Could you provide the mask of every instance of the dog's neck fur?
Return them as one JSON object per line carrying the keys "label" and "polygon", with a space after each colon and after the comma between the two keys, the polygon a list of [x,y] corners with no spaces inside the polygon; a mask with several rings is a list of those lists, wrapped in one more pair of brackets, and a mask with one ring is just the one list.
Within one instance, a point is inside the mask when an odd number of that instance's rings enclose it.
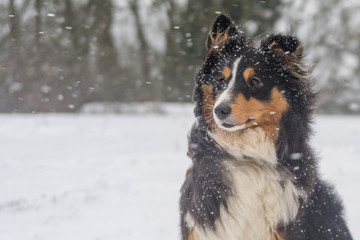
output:
{"label": "dog's neck fur", "polygon": [[[208,130],[204,132],[206,137],[201,139],[202,142],[216,143],[218,151],[228,153],[216,155],[217,159],[215,165],[219,168],[222,175],[221,180],[225,185],[231,187],[228,191],[229,194],[225,200],[226,205],[221,204],[218,215],[210,225],[204,225],[200,222],[207,218],[207,214],[188,214],[186,217],[187,224],[193,231],[194,238],[202,240],[205,239],[229,239],[229,240],[241,238],[248,239],[269,239],[276,230],[279,225],[286,223],[294,219],[298,213],[300,203],[300,199],[306,198],[306,193],[295,185],[291,174],[285,169],[278,166],[278,161],[276,155],[276,146],[272,139],[268,137],[263,129],[259,127],[226,134]],[[195,166],[199,164],[207,168],[213,164],[213,158],[201,156],[201,158],[193,157]],[[213,176],[204,173],[202,181],[195,181],[201,186],[205,183],[212,181]],[[203,206],[205,209],[211,206],[206,206],[206,200]],[[237,217],[233,216],[247,216],[247,218]],[[201,151],[202,145],[196,150]],[[199,125],[192,130],[198,129]],[[230,233],[228,229],[232,229]]]}
{"label": "dog's neck fur", "polygon": [[259,127],[256,128],[246,129],[235,132],[227,133],[226,134],[222,133],[220,137],[217,132],[208,131],[209,136],[217,142],[221,148],[231,155],[237,160],[242,160],[251,159],[254,161],[258,161],[268,163],[275,166],[277,162],[276,149],[275,145],[272,139],[268,137],[264,130]]}

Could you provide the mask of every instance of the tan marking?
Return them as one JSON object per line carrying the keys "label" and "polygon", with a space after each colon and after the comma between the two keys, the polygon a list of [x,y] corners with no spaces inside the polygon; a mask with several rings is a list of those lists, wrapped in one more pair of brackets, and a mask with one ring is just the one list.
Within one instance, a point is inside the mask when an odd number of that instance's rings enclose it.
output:
{"label": "tan marking", "polygon": [[212,132],[223,139],[226,139],[226,141],[231,142],[237,142],[238,139],[239,141],[239,137],[238,133],[230,132],[224,130],[219,127],[215,122],[213,114],[213,111],[216,100],[218,96],[214,100],[212,97],[212,85],[205,85],[205,84],[201,86],[202,94],[202,109],[203,115],[205,119],[209,125],[211,132]]}
{"label": "tan marking", "polygon": [[213,115],[213,110],[215,103],[215,101],[212,96],[213,88],[212,90],[212,85],[208,85],[204,84],[201,86],[202,94],[202,109],[203,115],[208,123],[211,130],[212,129],[213,130],[216,126]]}
{"label": "tan marking", "polygon": [[230,68],[226,66],[223,70],[222,73],[223,77],[226,79],[228,79],[230,77],[231,73],[231,69]]}
{"label": "tan marking", "polygon": [[188,240],[195,240],[194,235],[194,233],[195,232],[191,231],[188,237]]}
{"label": "tan marking", "polygon": [[222,49],[225,45],[226,43],[229,39],[229,29],[224,30],[226,31],[220,32],[220,31],[216,33],[215,38],[214,37],[212,32],[209,33],[209,35],[211,43],[211,47],[210,52],[215,52],[215,53]]}
{"label": "tan marking", "polygon": [[229,132],[219,127],[216,123],[214,119],[213,112],[214,106],[218,96],[214,100],[212,97],[212,85],[205,85],[205,84],[201,86],[202,94],[202,109],[203,117],[204,115],[206,121],[209,125],[210,130],[217,136],[224,140],[225,141],[231,143],[235,143],[241,140],[241,133],[239,132]]}
{"label": "tan marking", "polygon": [[283,240],[285,239],[281,236],[283,235],[281,234],[277,231],[274,233],[273,233],[270,239],[271,240]]}
{"label": "tan marking", "polygon": [[[254,117],[254,120],[246,124],[245,128],[252,128],[259,127],[263,128],[269,138],[274,141],[278,138],[280,121],[282,115],[288,108],[288,104],[284,96],[275,88],[272,92],[272,96],[269,103],[264,103],[251,97],[248,102],[243,95],[239,95],[235,100],[235,102],[231,105],[233,114],[233,120],[240,124],[246,122],[250,117]],[[229,142],[237,142],[240,138],[241,132],[229,132],[219,127],[215,122],[213,114],[214,105],[219,96],[216,96],[213,100],[212,93],[212,85],[203,84],[201,87],[202,93],[202,112],[212,132],[223,139]]]}
{"label": "tan marking", "polygon": [[247,80],[254,76],[255,74],[255,70],[252,68],[246,68],[243,73],[243,76],[245,80]]}
{"label": "tan marking", "polygon": [[311,76],[312,74],[313,67],[309,66],[307,67],[302,64],[303,52],[303,45],[300,43],[297,47],[295,51],[290,53],[288,52],[285,53],[283,49],[275,42],[273,42],[269,45],[269,49],[271,49],[274,54],[281,57],[285,65],[290,71],[293,75],[301,79],[305,79]]}
{"label": "tan marking", "polygon": [[[283,61],[285,65],[290,71],[293,75],[301,79],[305,79],[311,77],[312,73],[313,67],[309,66],[305,66],[302,62],[303,54],[303,46],[304,45],[300,44],[299,45],[294,52],[285,54],[284,52],[280,53],[281,54],[283,55]],[[280,54],[275,52],[274,53],[279,55]]]}
{"label": "tan marking", "polygon": [[212,85],[205,85],[205,84],[201,86],[202,94],[202,109],[203,115],[205,119],[209,125],[211,131],[215,133],[216,135],[220,136],[230,142],[236,142],[239,136],[238,133],[230,132],[224,130],[217,125],[214,119],[213,112],[214,107],[215,103],[219,96],[216,96],[214,100],[212,97]]}
{"label": "tan marking", "polygon": [[276,41],[272,42],[269,46],[270,49],[272,49],[277,45],[279,45],[275,42]]}
{"label": "tan marking", "polygon": [[240,124],[247,122],[251,118],[255,118],[244,126],[247,128],[256,127],[260,126],[267,132],[268,136],[274,140],[276,140],[278,136],[278,132],[281,118],[283,113],[288,109],[288,104],[284,96],[276,89],[276,88],[272,90],[271,99],[269,103],[262,102],[252,97],[247,101],[242,94],[237,97],[232,105],[232,116],[233,120]]}
{"label": "tan marking", "polygon": [[269,50],[270,48],[274,53],[276,55],[284,55],[284,51],[283,50],[276,42],[272,42],[269,46]]}

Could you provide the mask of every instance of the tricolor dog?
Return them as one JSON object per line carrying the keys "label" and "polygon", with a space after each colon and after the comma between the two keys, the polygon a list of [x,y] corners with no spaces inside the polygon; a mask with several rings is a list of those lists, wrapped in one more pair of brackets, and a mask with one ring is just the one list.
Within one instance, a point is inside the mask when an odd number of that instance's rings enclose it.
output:
{"label": "tricolor dog", "polygon": [[303,62],[303,46],[296,36],[284,34],[272,34],[262,40],[259,49],[249,45],[244,34],[228,16],[221,14],[215,20],[206,41],[207,53],[204,62],[196,74],[194,94],[196,121],[192,128],[189,138],[189,155],[194,163],[188,171],[181,192],[182,196],[180,201],[182,240],[189,240],[348,240],[352,239],[343,217],[343,209],[341,201],[331,185],[322,180],[319,176],[316,157],[309,143],[315,95],[311,88],[311,69],[306,67]]}

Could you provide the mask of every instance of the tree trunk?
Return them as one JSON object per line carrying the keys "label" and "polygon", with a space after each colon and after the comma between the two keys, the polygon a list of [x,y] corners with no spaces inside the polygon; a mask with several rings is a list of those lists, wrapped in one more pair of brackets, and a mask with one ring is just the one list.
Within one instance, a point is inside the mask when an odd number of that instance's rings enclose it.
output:
{"label": "tree trunk", "polygon": [[9,105],[9,111],[15,110],[16,112],[19,105],[18,100],[19,91],[20,93],[24,86],[21,80],[22,80],[21,76],[22,70],[18,71],[21,67],[20,44],[20,21],[19,16],[17,10],[15,6],[14,0],[9,0],[9,26],[10,30],[9,33],[11,44],[10,42],[10,47],[9,56],[11,64],[9,64],[8,70],[9,74],[6,83],[6,87],[8,91],[10,100]]}
{"label": "tree trunk", "polygon": [[41,16],[42,6],[42,0],[36,0],[35,3],[36,14],[35,21],[35,39],[37,48],[41,47],[40,46],[40,40],[41,34],[40,34],[42,27],[42,20]]}

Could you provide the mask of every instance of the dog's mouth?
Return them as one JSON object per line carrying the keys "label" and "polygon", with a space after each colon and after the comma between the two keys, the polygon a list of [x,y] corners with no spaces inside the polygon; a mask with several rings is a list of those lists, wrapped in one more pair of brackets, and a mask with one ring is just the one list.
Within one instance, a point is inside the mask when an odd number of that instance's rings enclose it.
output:
{"label": "dog's mouth", "polygon": [[236,126],[237,125],[230,123],[225,123],[227,122],[223,123],[222,122],[222,126],[225,128],[231,128]]}
{"label": "dog's mouth", "polygon": [[218,120],[218,125],[225,130],[229,131],[233,131],[240,130],[245,128],[247,124],[256,119],[254,117],[250,117],[244,122],[240,123],[236,123],[230,120]]}

